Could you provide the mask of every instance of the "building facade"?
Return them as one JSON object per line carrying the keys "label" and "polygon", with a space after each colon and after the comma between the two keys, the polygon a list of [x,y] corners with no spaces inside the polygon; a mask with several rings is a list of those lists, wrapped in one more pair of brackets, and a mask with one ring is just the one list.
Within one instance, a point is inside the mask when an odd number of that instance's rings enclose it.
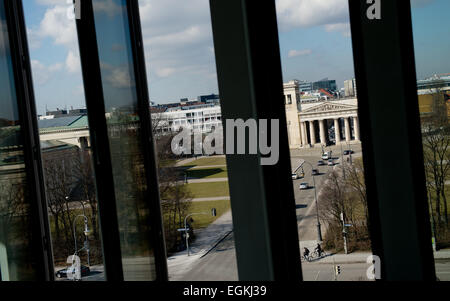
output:
{"label": "building facade", "polygon": [[347,98],[335,100],[320,100],[304,103],[301,101],[299,89],[299,82],[294,80],[284,84],[285,104],[287,122],[288,128],[289,146],[291,149],[303,147],[312,147],[326,145],[333,143],[337,144],[342,142],[349,143],[360,141],[357,98]]}

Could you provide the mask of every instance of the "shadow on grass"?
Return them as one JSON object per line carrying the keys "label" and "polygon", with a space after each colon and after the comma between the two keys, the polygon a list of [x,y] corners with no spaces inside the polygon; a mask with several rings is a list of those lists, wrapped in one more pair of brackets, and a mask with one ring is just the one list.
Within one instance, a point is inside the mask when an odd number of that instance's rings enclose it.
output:
{"label": "shadow on grass", "polygon": [[189,178],[194,178],[198,179],[210,177],[217,175],[221,173],[224,173],[224,177],[226,177],[226,169],[222,168],[209,168],[207,169],[202,169],[186,170],[187,176]]}

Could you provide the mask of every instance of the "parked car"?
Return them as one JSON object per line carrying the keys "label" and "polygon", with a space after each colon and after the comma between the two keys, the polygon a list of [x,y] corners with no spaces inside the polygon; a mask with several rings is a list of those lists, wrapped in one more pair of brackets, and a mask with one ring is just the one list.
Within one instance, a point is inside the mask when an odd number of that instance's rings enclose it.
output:
{"label": "parked car", "polygon": [[354,151],[352,150],[344,150],[343,153],[345,155],[349,155],[354,153]]}
{"label": "parked car", "polygon": [[312,169],[312,176],[320,174],[318,173],[320,172],[316,169]]}
{"label": "parked car", "polygon": [[329,159],[329,155],[327,152],[321,155],[323,156],[321,158],[324,160],[328,160]]}
{"label": "parked car", "polygon": [[[63,269],[56,272],[55,275],[58,278],[67,278],[67,274],[68,270],[70,270],[69,272],[73,271],[72,270],[72,268],[70,267]],[[82,265],[81,268],[81,276],[84,277],[89,275],[90,273],[90,268]]]}
{"label": "parked car", "polygon": [[326,163],[322,160],[319,160],[317,164],[319,166],[324,166],[325,164]]}
{"label": "parked car", "polygon": [[298,179],[298,174],[296,173],[292,173],[292,179],[294,180]]}
{"label": "parked car", "polygon": [[299,185],[299,189],[302,190],[308,189],[309,186],[308,183],[304,182],[305,183],[302,183]]}
{"label": "parked car", "polygon": [[333,159],[329,159],[328,162],[328,166],[334,166],[334,163]]}

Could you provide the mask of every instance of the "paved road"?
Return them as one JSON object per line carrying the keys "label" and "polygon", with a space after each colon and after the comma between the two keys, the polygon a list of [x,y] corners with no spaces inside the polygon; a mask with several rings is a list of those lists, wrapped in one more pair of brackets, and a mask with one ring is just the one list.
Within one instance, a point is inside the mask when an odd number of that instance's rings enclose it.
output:
{"label": "paved road", "polygon": [[[305,172],[305,177],[301,179],[293,180],[295,199],[297,210],[296,209],[297,216],[299,237],[300,241],[310,241],[318,239],[317,230],[317,224],[315,200],[315,191],[313,183],[313,179],[311,173],[311,168],[309,164],[305,163],[303,168]],[[321,188],[323,184],[326,173],[332,170],[333,166],[317,166],[317,162],[321,160],[322,150],[319,146],[315,148],[291,150],[291,164],[294,171],[303,161],[309,162],[313,167],[319,171],[319,175],[314,177],[317,196],[319,196]],[[332,156],[337,163],[335,166],[340,165],[341,147],[339,144],[338,146],[325,147],[325,151],[332,151]],[[361,144],[354,144],[350,146],[346,145],[342,145],[342,150],[351,149],[355,152],[352,157],[361,157]],[[299,185],[303,182],[307,182],[311,188],[306,190],[300,190]],[[322,238],[324,235],[324,229],[322,225]]]}
{"label": "paved road", "polygon": [[197,260],[191,269],[187,272],[178,280],[185,281],[238,281],[238,277],[234,239],[232,232],[227,237],[205,256]]}
{"label": "paved road", "polygon": [[[203,257],[197,260],[191,269],[186,272],[179,280],[184,281],[237,281],[238,277],[234,239],[232,232],[219,244],[213,250]],[[334,281],[333,267],[333,263],[323,263],[319,261],[314,263],[302,263],[303,277],[305,281]],[[353,263],[338,264],[341,266],[341,273],[337,278],[338,281],[352,281],[360,280],[367,281],[366,272],[369,264],[357,262]]]}

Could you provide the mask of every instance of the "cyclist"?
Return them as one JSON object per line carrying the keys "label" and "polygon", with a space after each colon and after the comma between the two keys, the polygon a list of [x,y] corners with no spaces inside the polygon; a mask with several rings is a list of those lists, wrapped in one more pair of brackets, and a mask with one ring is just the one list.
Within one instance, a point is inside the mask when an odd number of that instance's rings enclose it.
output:
{"label": "cyclist", "polygon": [[315,249],[315,251],[317,251],[319,257],[321,257],[323,252],[323,250],[321,248],[320,244],[318,243]]}
{"label": "cyclist", "polygon": [[310,252],[308,248],[304,247],[304,258],[307,259],[309,258],[309,254]]}

